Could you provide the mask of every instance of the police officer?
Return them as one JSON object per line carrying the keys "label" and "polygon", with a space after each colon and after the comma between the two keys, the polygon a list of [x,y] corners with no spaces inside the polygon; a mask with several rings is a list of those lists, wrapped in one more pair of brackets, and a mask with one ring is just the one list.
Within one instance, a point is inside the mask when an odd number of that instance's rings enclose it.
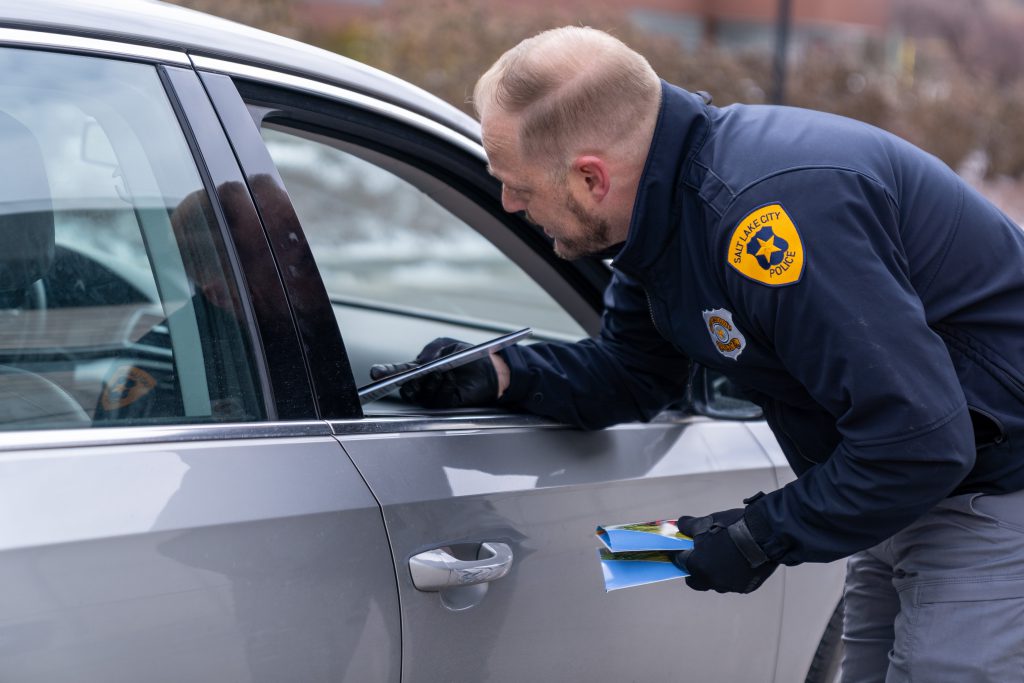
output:
{"label": "police officer", "polygon": [[[1024,645],[1024,233],[939,161],[896,137],[862,123],[816,112],[767,106],[712,107],[703,98],[659,80],[644,59],[614,38],[589,28],[564,28],[543,33],[507,51],[478,82],[474,95],[492,173],[502,182],[503,205],[542,227],[564,259],[615,248],[601,331],[595,339],[509,348],[485,361],[406,386],[404,396],[427,405],[454,406],[497,402],[590,428],[649,418],[683,393],[689,360],[723,373],[758,403],[799,479],[775,492],[752,495],[738,508],[679,522],[696,543],[684,562],[695,590],[753,591],[779,566],[847,557],[844,681],[1020,681]],[[459,347],[455,340],[437,340],[416,361],[423,362]]]}

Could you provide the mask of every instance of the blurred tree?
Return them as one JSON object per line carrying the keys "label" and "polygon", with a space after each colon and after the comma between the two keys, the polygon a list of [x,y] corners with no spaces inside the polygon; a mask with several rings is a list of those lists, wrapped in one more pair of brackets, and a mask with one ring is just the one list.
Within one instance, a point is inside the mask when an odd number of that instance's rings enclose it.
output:
{"label": "blurred tree", "polygon": [[311,34],[310,39],[319,45],[394,74],[416,84],[471,113],[469,98],[476,79],[500,54],[519,41],[548,28],[572,24],[592,26],[610,32],[645,55],[661,76],[695,89],[715,90],[716,101],[764,101],[765,94],[759,83],[766,82],[769,67],[759,56],[743,55],[730,56],[710,49],[684,54],[674,39],[650,35],[633,25],[613,2],[592,2],[584,8],[569,8],[557,3],[530,5],[527,12],[513,5],[500,5],[482,0],[391,0],[378,13],[361,13],[339,26]]}
{"label": "blurred tree", "polygon": [[[989,165],[987,176],[1009,176],[1024,179],[1024,81],[1019,81],[1014,85],[1001,91],[1001,96],[993,99],[991,106],[993,113],[990,124],[986,129],[985,149],[987,153]],[[1024,201],[1024,192],[1020,192],[1021,198]]]}
{"label": "blurred tree", "polygon": [[894,19],[911,38],[937,40],[951,53],[953,60],[975,77],[992,79],[1000,83],[1010,83],[1024,78],[1024,42],[1021,38],[1024,33],[1024,5],[1008,0],[958,0],[954,2],[937,2],[933,0],[897,0],[894,9]]}
{"label": "blurred tree", "polygon": [[[693,90],[708,90],[717,104],[764,103],[771,78],[771,58],[767,53],[726,51],[708,46],[692,52],[683,51],[676,41],[642,32],[614,5],[597,3],[570,10],[557,4],[530,6],[528,11],[481,0],[391,0],[377,13],[363,13],[333,29],[311,34],[311,41],[404,78],[472,113],[469,96],[476,79],[508,47],[547,28],[569,24],[590,25],[610,32],[645,55],[661,77]],[[901,80],[878,58],[865,61],[864,54],[851,54],[820,43],[794,63],[790,72],[790,104],[850,116],[896,132],[957,168],[972,151],[995,142],[991,117],[995,115],[998,92],[987,80],[974,77],[952,57],[930,60],[938,77]],[[989,165],[990,172],[1002,172],[1011,165],[1009,161]],[[876,46],[868,46],[869,54],[885,54]],[[1007,150],[1000,150],[1000,159],[1012,157]],[[956,106],[966,102],[983,104],[974,107]],[[926,0],[900,0],[907,3]]]}
{"label": "blurred tree", "polygon": [[166,0],[166,1],[217,16],[293,38],[303,38],[305,34],[303,28],[295,21],[294,4],[291,0]]}
{"label": "blurred tree", "polygon": [[[892,131],[931,152],[956,169],[970,161],[980,179],[1014,175],[1024,187],[1024,51],[1024,4],[1019,0],[894,0],[894,19],[906,38],[901,72],[885,61],[886,48],[881,40],[856,54],[823,42],[793,58],[787,88],[790,104],[851,116]],[[541,30],[571,24],[592,26],[610,32],[646,56],[661,77],[693,90],[709,90],[718,105],[765,102],[771,82],[771,55],[766,52],[741,53],[706,46],[695,51],[684,51],[674,39],[648,34],[632,23],[614,0],[598,0],[570,6],[557,2],[498,3],[491,0],[389,0],[378,5],[357,7],[337,21],[319,26],[301,26],[296,23],[301,16],[289,0],[173,0],[177,3],[313,43],[381,69],[416,84],[468,112],[473,112],[469,98],[477,77],[506,49]]]}

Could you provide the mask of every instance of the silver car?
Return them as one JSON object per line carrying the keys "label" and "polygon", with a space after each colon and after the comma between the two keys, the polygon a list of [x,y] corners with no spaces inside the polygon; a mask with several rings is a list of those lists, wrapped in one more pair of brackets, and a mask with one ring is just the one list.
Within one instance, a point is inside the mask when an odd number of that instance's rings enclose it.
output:
{"label": "silver car", "polygon": [[528,325],[538,340],[574,340],[597,332],[608,269],[599,260],[559,261],[541,232],[501,210],[498,183],[488,176],[476,122],[405,82],[328,52],[162,3],[44,0],[0,4],[0,545],[0,681],[569,681],[670,680],[780,683],[828,676],[838,651],[835,618],[843,565],[785,567],[749,597],[698,593],[675,581],[605,594],[594,526],[704,513],[736,506],[744,496],[783,485],[793,477],[765,424],[718,379],[696,372],[693,395],[651,422],[583,433],[541,418],[494,409],[446,411],[417,409],[390,396],[362,405],[357,392],[374,362],[407,360],[435,336],[480,341]]}

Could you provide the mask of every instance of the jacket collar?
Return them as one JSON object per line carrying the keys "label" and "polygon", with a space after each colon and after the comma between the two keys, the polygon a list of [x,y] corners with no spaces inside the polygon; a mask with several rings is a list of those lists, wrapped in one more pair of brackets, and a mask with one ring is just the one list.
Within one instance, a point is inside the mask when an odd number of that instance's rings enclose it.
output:
{"label": "jacket collar", "polygon": [[677,228],[680,210],[680,203],[677,195],[687,170],[706,138],[710,126],[707,107],[700,96],[662,81],[662,97],[655,129],[645,165],[639,185],[627,238],[612,265],[634,278],[645,279],[644,274],[661,254],[667,240]]}

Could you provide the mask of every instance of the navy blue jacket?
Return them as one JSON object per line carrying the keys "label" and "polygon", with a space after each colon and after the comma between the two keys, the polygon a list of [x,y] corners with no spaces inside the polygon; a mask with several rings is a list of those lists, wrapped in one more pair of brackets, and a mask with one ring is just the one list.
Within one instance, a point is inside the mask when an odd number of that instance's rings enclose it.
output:
{"label": "navy blue jacket", "polygon": [[764,106],[711,107],[696,95],[663,83],[663,99],[626,242],[615,259],[599,336],[573,344],[539,344],[505,350],[513,376],[502,402],[589,428],[651,417],[684,394],[689,359],[725,374],[761,407],[799,479],[759,500],[748,509],[748,525],[770,558],[788,564],[836,559],[877,543],[913,521],[945,496],[968,491],[1007,492],[1024,486],[1024,232],[935,158],[883,131],[849,119],[800,109]]}

